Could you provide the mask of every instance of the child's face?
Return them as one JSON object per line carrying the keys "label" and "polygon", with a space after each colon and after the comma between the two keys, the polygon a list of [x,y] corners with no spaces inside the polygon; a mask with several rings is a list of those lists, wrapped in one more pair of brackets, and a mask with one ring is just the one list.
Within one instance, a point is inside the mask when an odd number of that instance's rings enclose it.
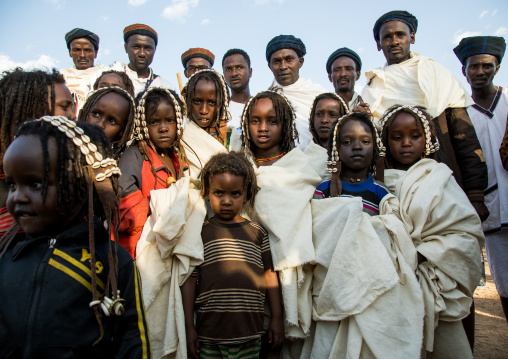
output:
{"label": "child's face", "polygon": [[[62,116],[67,117],[75,122],[76,118],[73,108],[73,100],[72,95],[70,91],[65,84],[59,83],[54,84],[55,94],[55,105],[54,116]],[[49,87],[49,92],[51,91],[51,87]],[[49,104],[51,107],[51,102]]]}
{"label": "child's face", "polygon": [[327,146],[329,137],[332,130],[332,126],[333,122],[339,118],[340,114],[340,108],[339,104],[336,100],[330,99],[320,99],[316,105],[316,109],[314,119],[314,127],[318,135],[320,142],[320,146]]}
{"label": "child's face", "polygon": [[147,121],[147,126],[149,135],[152,142],[156,148],[167,149],[171,147],[175,141],[177,128],[177,120],[175,111],[173,106],[166,101],[161,101],[153,114]]}
{"label": "child's face", "polygon": [[215,219],[224,223],[235,223],[242,222],[245,220],[240,216],[240,212],[246,200],[245,178],[242,176],[238,176],[228,173],[220,173],[212,176],[210,180],[210,187],[208,196],[212,210],[215,214]]}
{"label": "child's face", "polygon": [[130,105],[129,101],[122,96],[116,93],[107,93],[99,99],[87,118],[87,123],[96,125],[103,129],[103,130],[111,142],[118,141],[122,135],[128,120]]}
{"label": "child's face", "polygon": [[368,173],[368,169],[372,163],[374,150],[373,137],[371,130],[365,123],[355,120],[350,120],[343,126],[339,133],[339,142],[338,147],[339,157],[342,162],[342,168],[341,173],[346,177],[364,178]]}
{"label": "child's face", "polygon": [[388,128],[388,141],[390,153],[394,161],[394,166],[396,169],[407,170],[421,158],[425,147],[425,140],[423,127],[420,121],[417,121],[410,113],[401,112],[396,116],[391,124]]}
{"label": "child's face", "polygon": [[126,87],[124,83],[122,78],[117,74],[113,73],[109,73],[102,76],[99,81],[98,86],[98,90],[99,88],[110,87],[118,87],[123,89],[126,90]]}
{"label": "child's face", "polygon": [[196,82],[194,95],[192,102],[191,112],[192,118],[201,128],[207,128],[211,126],[215,120],[217,115],[217,100],[215,84],[213,82],[206,79],[202,79]]}
{"label": "child's face", "polygon": [[49,166],[48,185],[45,203],[43,203],[42,190],[42,185],[44,174],[42,148],[39,136],[32,135],[18,137],[8,148],[4,157],[4,167],[6,180],[9,190],[7,197],[7,207],[9,212],[26,233],[31,236],[44,234],[48,234],[59,229],[66,220],[66,215],[57,209],[56,204],[57,185],[56,180],[57,146],[53,137],[48,139]]}
{"label": "child's face", "polygon": [[282,137],[282,125],[281,120],[277,119],[276,112],[271,99],[267,98],[260,98],[252,108],[248,121],[248,128],[251,139],[257,149],[260,149],[266,151],[272,150],[279,153],[280,144]]}

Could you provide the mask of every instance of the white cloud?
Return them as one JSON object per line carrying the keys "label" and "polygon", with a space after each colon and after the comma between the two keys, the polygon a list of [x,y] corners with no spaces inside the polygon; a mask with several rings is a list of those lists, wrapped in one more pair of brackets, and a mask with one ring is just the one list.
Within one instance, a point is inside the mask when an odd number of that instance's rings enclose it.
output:
{"label": "white cloud", "polygon": [[132,6],[140,6],[146,3],[149,0],[128,0],[128,4]]}
{"label": "white cloud", "polygon": [[45,2],[49,2],[57,9],[63,8],[65,5],[67,1],[68,0],[45,0]]}
{"label": "white cloud", "polygon": [[484,10],[484,12],[483,10],[479,16],[481,18],[482,18],[490,12],[486,10]]}
{"label": "white cloud", "polygon": [[101,16],[101,19],[106,22],[107,21],[108,21],[110,17],[108,16]]}
{"label": "white cloud", "polygon": [[498,10],[499,9],[495,9],[492,13],[491,16],[493,16],[497,14]]}
{"label": "white cloud", "polygon": [[284,3],[284,0],[255,0],[254,3],[256,5],[263,5],[274,2],[281,4]]}
{"label": "white cloud", "polygon": [[358,48],[357,52],[360,53],[364,52],[365,50],[365,48],[363,47],[359,47],[361,48]]}
{"label": "white cloud", "polygon": [[211,21],[208,19],[206,18],[201,21],[201,25],[206,25],[210,24]]}
{"label": "white cloud", "polygon": [[162,16],[170,20],[178,21],[184,23],[186,19],[190,14],[191,9],[197,6],[200,0],[172,0],[172,5],[167,6],[163,11]]}
{"label": "white cloud", "polygon": [[508,35],[508,28],[504,27],[500,27],[495,31],[494,35],[497,36],[499,36]]}
{"label": "white cloud", "polygon": [[12,60],[9,56],[3,53],[0,53],[0,73],[7,70],[11,70],[17,67],[20,67],[26,70],[35,69],[50,69],[54,67],[57,67],[58,61],[47,55],[42,55],[36,60],[31,60],[24,62],[16,62]]}
{"label": "white cloud", "polygon": [[105,55],[109,55],[111,53],[110,49],[106,48],[107,49],[101,49],[101,50],[104,54]]}
{"label": "white cloud", "polygon": [[456,45],[458,45],[461,39],[465,37],[477,36],[481,35],[481,32],[475,31],[471,31],[459,32],[462,30],[460,30],[455,33],[454,38],[452,43]]}

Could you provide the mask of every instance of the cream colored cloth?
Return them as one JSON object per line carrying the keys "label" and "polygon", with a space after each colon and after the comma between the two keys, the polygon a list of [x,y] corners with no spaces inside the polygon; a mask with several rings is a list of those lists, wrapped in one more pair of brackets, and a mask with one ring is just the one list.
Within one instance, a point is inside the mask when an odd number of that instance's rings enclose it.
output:
{"label": "cream colored cloth", "polygon": [[229,104],[229,108],[231,115],[231,119],[227,125],[228,129],[231,133],[229,144],[229,151],[241,151],[241,118],[245,105],[246,104],[236,102],[231,100]]}
{"label": "cream colored cloth", "polygon": [[83,106],[88,94],[93,88],[95,81],[103,71],[107,71],[108,67],[104,65],[97,65],[84,70],[78,70],[74,67],[60,70],[60,72],[64,77],[66,85],[74,96],[76,103],[76,115],[78,115],[80,110]]}
{"label": "cream colored cloth", "polygon": [[368,83],[364,88],[361,95],[364,101],[370,105],[370,110],[377,122],[389,107],[397,104],[404,105],[419,105],[424,106],[433,118],[437,117],[447,108],[468,107],[474,103],[460,82],[454,77],[452,73],[431,58],[423,56],[413,51],[410,59],[398,64],[386,65],[382,68],[376,68],[365,73]]}
{"label": "cream colored cloth", "polygon": [[305,337],[309,330],[311,319],[311,299],[312,267],[305,264],[314,260],[314,248],[312,242],[312,222],[310,201],[321,178],[312,168],[307,158],[299,148],[295,148],[270,166],[263,166],[256,169],[257,182],[260,189],[257,195],[252,213],[252,219],[260,224],[268,231],[274,268],[278,273],[280,281],[285,312],[286,337]]}
{"label": "cream colored cloth", "polygon": [[327,166],[326,161],[327,163],[328,157],[327,150],[319,145],[311,141],[307,147],[305,148],[304,153],[308,158],[310,163],[313,168],[321,177],[322,182],[327,180],[331,178],[331,174],[327,170]]}
{"label": "cream colored cloth", "polygon": [[309,127],[309,120],[311,107],[316,96],[322,93],[330,91],[327,90],[319,84],[315,84],[311,80],[300,77],[294,84],[286,86],[281,85],[275,80],[273,81],[271,87],[276,87],[282,89],[282,93],[288,98],[296,113],[296,123],[295,123],[299,136],[298,146],[303,150],[312,140],[312,136]]}
{"label": "cream colored cloth", "polygon": [[416,265],[416,251],[406,230],[397,215],[399,201],[392,195],[388,195],[380,202],[380,216],[370,216],[363,212],[362,198],[358,197],[348,198],[344,197],[312,200],[313,234],[317,265],[314,272],[313,299],[313,332],[304,345],[300,358],[419,358],[423,337],[422,333],[424,309],[421,291],[414,273]]}
{"label": "cream colored cloth", "polygon": [[186,343],[185,321],[180,287],[190,275],[196,266],[202,263],[204,255],[201,231],[206,212],[204,200],[200,196],[199,191],[194,185],[190,177],[183,177],[167,189],[151,191],[151,198],[150,202],[151,214],[146,223],[137,246],[137,255],[136,262],[141,275],[146,316],[150,332],[151,345],[154,358],[187,358]]}
{"label": "cream colored cloth", "polygon": [[385,170],[385,183],[400,200],[400,216],[412,239],[417,251],[428,259],[417,266],[416,272],[423,292],[425,307],[425,349],[432,352],[434,344],[434,331],[439,321],[459,321],[469,314],[473,293],[480,280],[481,272],[481,264],[480,249],[485,241],[480,220],[465,194],[453,178],[451,170],[445,165],[430,159],[422,159],[406,171],[394,170]]}
{"label": "cream colored cloth", "polygon": [[203,167],[213,155],[227,152],[226,148],[219,143],[216,139],[203,130],[193,121],[187,120],[182,137],[182,142],[187,158],[187,164],[189,168],[191,178],[200,181],[200,174]]}

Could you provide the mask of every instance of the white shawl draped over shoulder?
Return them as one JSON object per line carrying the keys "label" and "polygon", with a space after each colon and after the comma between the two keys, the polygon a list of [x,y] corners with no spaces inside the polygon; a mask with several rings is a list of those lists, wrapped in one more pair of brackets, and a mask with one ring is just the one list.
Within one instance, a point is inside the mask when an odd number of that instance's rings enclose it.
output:
{"label": "white shawl draped over shoulder", "polygon": [[137,246],[137,256],[136,261],[142,279],[143,295],[153,354],[153,358],[187,358],[185,323],[180,287],[195,269],[203,260],[204,253],[201,231],[206,213],[205,203],[198,190],[190,177],[183,177],[169,188],[151,191],[151,198],[150,202],[151,214],[148,218]]}
{"label": "white shawl draped over shoulder", "polygon": [[422,159],[406,171],[394,170],[385,170],[385,183],[400,200],[400,216],[412,239],[417,251],[423,255],[427,260],[418,265],[416,272],[423,292],[425,305],[425,347],[427,351],[433,351],[434,331],[438,321],[459,321],[469,314],[473,293],[480,280],[481,272],[480,248],[485,243],[480,220],[465,194],[453,178],[451,170],[445,165],[430,159]]}
{"label": "white shawl draped over shoulder", "polygon": [[256,169],[257,182],[260,189],[257,195],[252,213],[252,219],[259,223],[268,231],[274,268],[278,272],[281,286],[285,312],[286,337],[305,337],[309,330],[311,319],[311,307],[310,288],[312,280],[312,270],[306,264],[314,260],[314,248],[312,242],[312,220],[310,203],[315,189],[320,182],[321,178],[312,168],[307,158],[299,148],[295,148],[271,166],[262,166]]}

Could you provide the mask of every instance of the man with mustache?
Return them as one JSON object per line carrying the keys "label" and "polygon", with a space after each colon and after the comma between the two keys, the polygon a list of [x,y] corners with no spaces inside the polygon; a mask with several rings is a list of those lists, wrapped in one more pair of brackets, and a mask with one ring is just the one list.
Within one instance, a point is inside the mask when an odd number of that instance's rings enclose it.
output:
{"label": "man with mustache", "polygon": [[312,136],[309,129],[309,120],[310,108],[316,96],[320,94],[328,91],[320,85],[312,83],[312,81],[300,77],[299,72],[304,62],[304,56],[307,52],[303,41],[291,35],[279,35],[270,40],[266,48],[266,57],[268,65],[274,76],[274,80],[270,88],[281,92],[288,98],[296,113],[296,120],[295,122],[299,137],[299,147],[303,150],[312,140]]}
{"label": "man with mustache", "polygon": [[168,81],[160,76],[155,74],[151,68],[149,67],[153,60],[158,42],[158,36],[155,30],[148,25],[140,24],[134,24],[124,28],[124,47],[129,59],[128,66],[118,62],[111,66],[113,70],[125,72],[133,82],[135,93],[137,95],[151,87],[161,87],[174,90],[174,86]]}
{"label": "man with mustache", "polygon": [[508,105],[508,89],[493,84],[493,80],[498,71],[506,49],[506,44],[503,37],[489,36],[464,37],[454,51],[462,64],[462,71],[471,87],[472,97],[475,103],[468,108],[468,113],[474,126],[484,153],[488,170],[488,187],[486,191],[485,202],[491,215],[483,224],[483,229],[486,237],[485,244],[489,267],[499,295],[505,316],[508,319],[508,171],[504,169],[500,153],[500,147],[507,127]]}
{"label": "man with mustache", "polygon": [[381,118],[386,110],[395,104],[424,106],[433,117],[440,144],[440,148],[437,154],[437,160],[446,164],[451,168],[458,183],[464,190],[482,220],[488,218],[488,211],[484,201],[484,191],[487,186],[487,169],[484,156],[473,126],[466,110],[473,102],[459,81],[446,69],[432,59],[411,51],[410,46],[415,43],[415,35],[419,21],[407,11],[390,11],[379,18],[375,24],[373,31],[378,50],[383,52],[387,62],[384,67],[371,70],[366,73],[367,83],[362,92],[362,99],[369,104],[375,123]]}

